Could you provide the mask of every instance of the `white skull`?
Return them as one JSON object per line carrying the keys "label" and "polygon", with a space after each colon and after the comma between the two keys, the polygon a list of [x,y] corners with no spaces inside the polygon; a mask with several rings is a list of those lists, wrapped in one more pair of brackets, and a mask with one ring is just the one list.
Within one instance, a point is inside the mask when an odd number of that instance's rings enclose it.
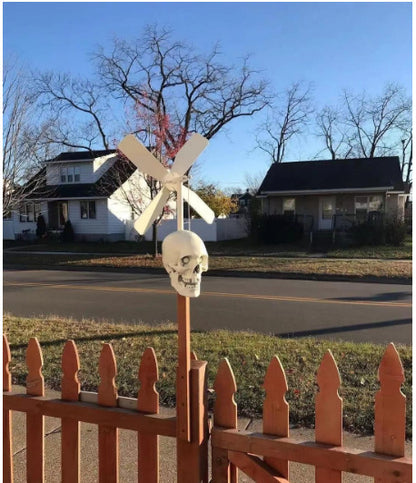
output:
{"label": "white skull", "polygon": [[201,274],[208,270],[208,254],[205,246],[201,238],[193,232],[185,230],[180,230],[167,235],[162,244],[162,259],[164,267],[170,276],[171,284],[180,295],[191,297],[198,297],[200,293]]}

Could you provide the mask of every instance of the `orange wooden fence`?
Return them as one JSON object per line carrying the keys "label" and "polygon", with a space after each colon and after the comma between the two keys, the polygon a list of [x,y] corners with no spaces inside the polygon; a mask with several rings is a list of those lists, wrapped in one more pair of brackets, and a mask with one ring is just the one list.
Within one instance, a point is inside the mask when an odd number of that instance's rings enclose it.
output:
{"label": "orange wooden fence", "polygon": [[363,452],[343,447],[342,438],[342,400],[338,393],[341,382],[337,366],[330,350],[326,353],[318,370],[317,381],[319,388],[315,402],[315,442],[299,442],[289,438],[289,407],[284,395],[288,389],[284,371],[278,358],[274,357],[269,365],[264,382],[266,393],[263,409],[263,433],[253,433],[237,430],[237,407],[234,398],[237,387],[231,367],[227,360],[221,362],[214,385],[216,396],[214,408],[214,424],[211,435],[213,483],[237,483],[239,468],[256,482],[272,482],[287,483],[289,479],[289,460],[315,466],[315,483],[341,483],[343,471],[373,477],[377,483],[403,483],[411,481],[412,464],[410,459],[405,457],[405,398],[400,389],[404,379],[404,372],[398,353],[392,343],[386,349],[379,368],[380,389],[375,396],[375,452]]}
{"label": "orange wooden fence", "polygon": [[[116,362],[111,345],[104,344],[100,355],[99,366],[100,382],[97,393],[81,392],[78,377],[80,366],[76,345],[73,341],[66,342],[62,357],[62,384],[61,399],[51,399],[44,397],[44,382],[42,374],[43,359],[40,345],[35,338],[30,340],[26,353],[26,361],[28,372],[26,383],[26,394],[13,394],[9,366],[11,358],[7,338],[3,337],[3,482],[13,483],[12,430],[11,411],[20,411],[26,413],[27,423],[26,445],[27,449],[26,469],[27,481],[37,483],[44,482],[44,416],[62,418],[61,461],[62,483],[76,483],[81,481],[80,454],[80,421],[98,425],[98,470],[100,482],[118,482],[119,458],[118,428],[136,431],[138,435],[138,482],[143,483],[159,482],[159,458],[158,435],[177,438],[177,418],[159,416],[159,396],[154,386],[159,377],[156,356],[152,348],[148,348],[142,356],[138,377],[141,383],[137,399],[118,396],[115,381],[117,371]],[[178,450],[178,481],[189,483],[208,481],[208,424],[205,399],[206,387],[205,382],[206,362],[193,359],[190,364],[189,382],[193,424],[189,441],[182,441]],[[132,481],[137,479],[132,474]]]}
{"label": "orange wooden fence", "polygon": [[[111,345],[104,343],[99,362],[100,385],[97,393],[81,392],[78,377],[80,366],[76,345],[73,341],[66,342],[62,357],[62,388],[61,399],[44,398],[43,362],[41,349],[36,339],[30,339],[26,354],[27,372],[26,395],[13,394],[9,366],[11,358],[7,338],[3,336],[3,479],[5,483],[13,482],[12,432],[11,411],[20,411],[27,414],[27,481],[38,483],[44,482],[44,416],[62,418],[62,482],[75,483],[81,480],[80,455],[80,421],[98,425],[98,465],[100,482],[117,482],[119,467],[118,429],[136,430],[138,437],[138,482],[143,483],[159,482],[159,458],[158,435],[177,438],[177,482],[182,483],[208,483],[208,426],[206,396],[206,363],[193,357],[190,363],[189,383],[190,423],[189,441],[183,437],[177,417],[162,417],[159,413],[159,397],[154,385],[158,379],[157,359],[153,349],[149,348],[143,353],[138,374],[140,385],[137,399],[118,396],[115,381],[117,371],[116,362]],[[377,483],[403,483],[411,481],[411,459],[404,457],[405,441],[405,398],[400,389],[404,379],[404,371],[394,345],[389,344],[379,367],[380,389],[375,397],[375,452],[363,452],[346,448],[342,444],[342,400],[338,393],[341,382],[336,364],[330,350],[325,354],[317,374],[318,392],[315,403],[315,442],[298,442],[289,438],[289,407],[284,395],[288,389],[285,374],[278,358],[273,358],[265,375],[264,386],[266,393],[263,409],[263,433],[251,433],[237,430],[237,406],[233,397],[237,388],[232,370],[227,360],[221,362],[215,382],[214,426],[211,433],[212,455],[212,483],[237,483],[239,469],[259,483],[289,481],[289,460],[315,466],[315,483],[341,483],[342,472],[350,472],[374,477]]]}

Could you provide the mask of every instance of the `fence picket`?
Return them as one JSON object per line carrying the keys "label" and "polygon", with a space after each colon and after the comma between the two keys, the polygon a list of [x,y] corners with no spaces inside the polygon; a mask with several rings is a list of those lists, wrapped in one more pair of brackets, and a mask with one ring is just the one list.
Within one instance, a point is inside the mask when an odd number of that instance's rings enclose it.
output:
{"label": "fence picket", "polygon": [[[404,370],[398,353],[393,343],[390,343],[385,352],[379,367],[378,376],[380,383],[380,388],[375,397],[375,452],[398,457],[404,456],[405,450],[406,399],[405,395],[401,391],[401,385],[404,381]],[[388,479],[376,479],[377,483],[385,483]]]}
{"label": "fence picket", "polygon": [[[28,413],[26,418],[27,420],[26,437],[27,451],[27,482],[40,483],[44,481],[44,417],[41,415]],[[37,396],[44,396],[44,379],[42,373],[43,359],[41,349],[37,338],[31,338],[28,345],[26,353],[26,363],[28,370],[28,374],[26,380],[26,391],[28,395]]]}
{"label": "fence picket", "polygon": [[[12,415],[11,411],[3,408],[3,479],[4,483],[12,483],[13,479],[13,463],[12,440]],[[9,369],[9,365],[11,361],[11,355],[7,337],[3,334],[3,392],[11,392],[12,386],[11,373]]]}
{"label": "fence picket", "polygon": [[[118,482],[119,451],[118,448],[118,429],[103,425],[99,425],[98,437],[99,439],[99,481],[107,483],[112,482]],[[99,364],[100,384],[98,388],[98,403],[103,406],[112,407],[117,406],[117,389],[115,383],[115,379],[117,371],[115,357],[111,344],[104,344],[100,355]]]}
{"label": "fence picket", "polygon": [[[80,423],[74,419],[66,418],[62,418],[62,439],[61,449],[62,483],[78,483],[80,480]],[[62,356],[62,366],[61,399],[69,401],[78,401],[80,390],[80,383],[78,379],[78,374],[80,367],[78,352],[74,340],[68,340],[65,345]]]}
{"label": "fence picket", "polygon": [[[274,356],[271,361],[267,370],[264,382],[264,387],[266,391],[266,395],[263,408],[263,433],[284,437],[289,437],[289,406],[285,398],[285,395],[288,389],[287,382],[283,368],[278,357]],[[273,458],[265,457],[264,461],[278,472],[281,477],[289,479],[289,461],[278,458]]]}
{"label": "fence picket", "polygon": [[[153,348],[147,348],[144,353],[141,360],[138,376],[141,384],[138,394],[137,410],[152,414],[159,414],[159,395],[156,390],[155,385],[158,380],[158,366],[155,352]],[[159,440],[158,435],[138,433],[138,479],[139,483],[150,483],[159,481]]]}
{"label": "fence picket", "polygon": [[[214,405],[214,424],[224,428],[233,429],[237,429],[237,406],[234,399],[234,395],[237,389],[234,375],[228,359],[224,359],[220,364],[213,387],[216,393],[216,397]],[[212,451],[212,456],[213,462],[212,469],[213,481],[216,483],[236,483],[238,480],[238,475],[237,468],[228,461],[228,451],[214,447]]]}
{"label": "fence picket", "polygon": [[[337,446],[342,446],[342,418],[343,404],[342,399],[338,393],[341,381],[337,366],[331,351],[329,349],[325,354],[317,373],[317,379],[319,390],[316,396],[315,405],[315,439],[317,443],[322,443]],[[342,472],[337,471],[316,466],[315,473],[315,479],[316,483],[341,483],[342,479]]]}

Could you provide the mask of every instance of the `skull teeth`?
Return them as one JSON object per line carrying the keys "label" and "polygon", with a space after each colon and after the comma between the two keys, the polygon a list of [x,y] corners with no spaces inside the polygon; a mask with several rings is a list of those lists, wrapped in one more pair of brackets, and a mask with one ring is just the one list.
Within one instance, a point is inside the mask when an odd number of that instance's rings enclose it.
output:
{"label": "skull teeth", "polygon": [[178,278],[178,280],[179,282],[184,284],[187,287],[194,287],[198,285],[196,282],[192,282],[192,280],[190,279],[185,279],[180,275]]}

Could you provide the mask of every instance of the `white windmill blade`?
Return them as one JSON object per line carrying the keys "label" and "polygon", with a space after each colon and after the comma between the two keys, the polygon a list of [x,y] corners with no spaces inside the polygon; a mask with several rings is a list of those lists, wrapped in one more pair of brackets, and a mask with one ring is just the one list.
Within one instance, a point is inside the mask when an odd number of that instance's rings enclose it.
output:
{"label": "white windmill blade", "polygon": [[134,228],[137,230],[140,235],[144,235],[155,219],[161,214],[162,210],[169,198],[170,194],[170,190],[164,186],[158,194],[147,207],[138,219],[134,224]]}
{"label": "white windmill blade", "polygon": [[138,167],[140,171],[147,174],[160,181],[167,175],[167,170],[146,148],[135,136],[130,134],[128,135],[119,143],[118,148],[124,155]]}
{"label": "white windmill blade", "polygon": [[212,224],[215,218],[215,215],[213,211],[196,193],[185,186],[182,187],[183,193],[183,197],[184,201],[188,202],[191,207],[209,224]]}
{"label": "white windmill blade", "polygon": [[186,143],[182,147],[175,156],[175,160],[170,170],[180,175],[185,174],[208,144],[208,140],[198,133],[194,133]]}

